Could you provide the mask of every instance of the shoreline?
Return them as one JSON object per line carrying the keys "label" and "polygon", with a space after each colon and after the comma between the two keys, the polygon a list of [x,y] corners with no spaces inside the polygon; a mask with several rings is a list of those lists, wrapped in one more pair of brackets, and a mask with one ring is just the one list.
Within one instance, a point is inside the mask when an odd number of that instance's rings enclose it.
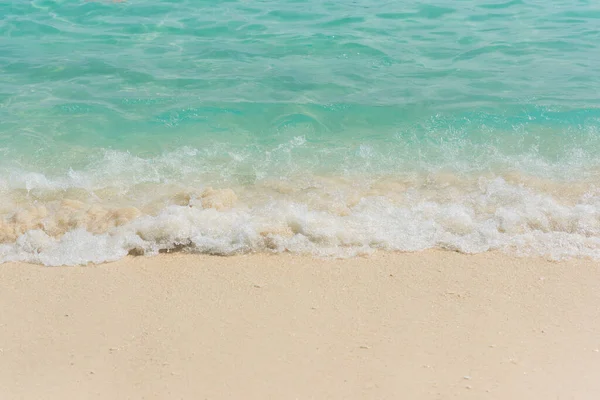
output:
{"label": "shoreline", "polygon": [[0,392],[7,398],[143,398],[152,399],[173,398],[252,399],[273,398],[416,399],[460,398],[464,399],[595,398],[600,391],[597,373],[600,369],[600,286],[598,261],[576,259],[554,262],[536,258],[514,258],[501,253],[468,254],[432,250],[416,253],[379,252],[366,258],[320,259],[308,256],[260,254],[224,257],[175,253],[150,257],[131,257],[111,263],[82,267],[50,267],[12,262],[0,265],[0,325]]}
{"label": "shoreline", "polygon": [[[228,255],[258,252],[308,254],[316,256],[347,257],[378,251],[421,251],[427,249],[447,249],[469,254],[491,251],[502,251],[522,256],[540,256],[558,260],[573,257],[585,257],[600,260],[600,207],[591,182],[585,184],[570,182],[570,190],[563,190],[565,185],[544,181],[533,187],[515,176],[479,178],[467,182],[454,175],[441,175],[411,182],[400,179],[356,183],[316,177],[308,182],[265,181],[244,190],[238,188],[182,187],[175,185],[139,186],[132,192],[110,193],[117,188],[97,194],[84,190],[59,190],[51,196],[43,191],[22,192],[0,206],[0,262],[15,261],[39,263],[51,266],[111,262],[132,254],[153,254],[185,245],[197,253]],[[105,203],[103,198],[110,198],[115,204]]]}

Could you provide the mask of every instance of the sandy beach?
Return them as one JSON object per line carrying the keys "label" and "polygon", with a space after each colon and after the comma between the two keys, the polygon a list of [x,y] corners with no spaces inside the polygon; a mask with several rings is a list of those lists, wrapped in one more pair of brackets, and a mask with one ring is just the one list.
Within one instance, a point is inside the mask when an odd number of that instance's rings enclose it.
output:
{"label": "sandy beach", "polygon": [[515,399],[596,399],[600,394],[600,263],[575,259],[558,263],[528,258],[515,258],[493,253],[470,256],[450,252],[430,251],[410,254],[380,253],[371,257],[342,260],[328,260],[286,255],[256,255],[229,257],[171,254],[154,257],[131,257],[118,262],[96,266],[55,268],[23,264],[0,264],[0,398],[5,399]]}

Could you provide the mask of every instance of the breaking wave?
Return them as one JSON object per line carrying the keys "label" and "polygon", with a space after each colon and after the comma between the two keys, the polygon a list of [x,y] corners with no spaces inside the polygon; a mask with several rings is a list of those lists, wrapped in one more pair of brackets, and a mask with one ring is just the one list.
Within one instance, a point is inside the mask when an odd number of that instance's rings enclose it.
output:
{"label": "breaking wave", "polygon": [[111,153],[115,164],[102,171],[95,167],[86,172],[70,170],[65,176],[50,178],[40,174],[24,173],[2,181],[0,216],[0,262],[22,261],[52,265],[73,265],[114,261],[131,254],[148,255],[177,250],[187,252],[226,255],[255,252],[308,254],[329,257],[346,257],[372,253],[377,250],[414,251],[436,248],[468,253],[477,253],[496,250],[522,256],[540,256],[557,260],[570,257],[600,258],[600,198],[593,172],[578,180],[555,180],[513,172],[464,174],[453,172],[412,171],[402,174],[370,174],[320,175],[310,172],[236,181],[231,185],[202,185],[208,176],[191,167],[168,181],[164,174],[165,165],[124,154]]}

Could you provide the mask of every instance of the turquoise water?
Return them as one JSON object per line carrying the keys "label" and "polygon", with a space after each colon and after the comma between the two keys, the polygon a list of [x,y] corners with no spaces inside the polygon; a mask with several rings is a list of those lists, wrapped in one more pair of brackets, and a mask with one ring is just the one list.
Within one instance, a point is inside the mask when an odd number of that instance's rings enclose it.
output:
{"label": "turquoise water", "polygon": [[153,254],[168,249],[225,254],[262,251],[341,256],[369,253],[378,249],[414,251],[430,248],[446,248],[469,253],[494,250],[551,257],[600,257],[600,201],[597,196],[600,142],[600,5],[590,1],[430,1],[419,4],[403,1],[241,1],[130,0],[126,1],[0,1],[0,260],[25,260],[53,265],[108,261],[133,253]]}

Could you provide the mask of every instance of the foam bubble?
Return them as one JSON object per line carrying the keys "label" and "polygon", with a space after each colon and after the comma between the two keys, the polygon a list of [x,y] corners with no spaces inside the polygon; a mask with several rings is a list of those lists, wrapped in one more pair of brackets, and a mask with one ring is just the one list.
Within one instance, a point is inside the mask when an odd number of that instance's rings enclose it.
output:
{"label": "foam bubble", "polygon": [[554,259],[581,257],[600,259],[600,198],[591,185],[576,185],[572,192],[568,183],[551,188],[543,180],[536,186],[531,178],[519,180],[482,176],[459,180],[450,175],[400,180],[379,178],[361,182],[332,177],[281,181],[279,186],[272,181],[236,189],[191,188],[172,192],[169,202],[161,192],[159,205],[149,212],[133,206],[110,207],[101,202],[46,197],[46,201],[21,204],[17,211],[0,219],[0,261],[23,261],[54,265],[73,265],[117,260],[128,254],[151,254],[171,250],[226,255],[253,252],[288,252],[321,256],[345,257],[371,253],[376,250],[411,251],[438,248],[468,253],[498,250],[521,256],[542,256]]}

